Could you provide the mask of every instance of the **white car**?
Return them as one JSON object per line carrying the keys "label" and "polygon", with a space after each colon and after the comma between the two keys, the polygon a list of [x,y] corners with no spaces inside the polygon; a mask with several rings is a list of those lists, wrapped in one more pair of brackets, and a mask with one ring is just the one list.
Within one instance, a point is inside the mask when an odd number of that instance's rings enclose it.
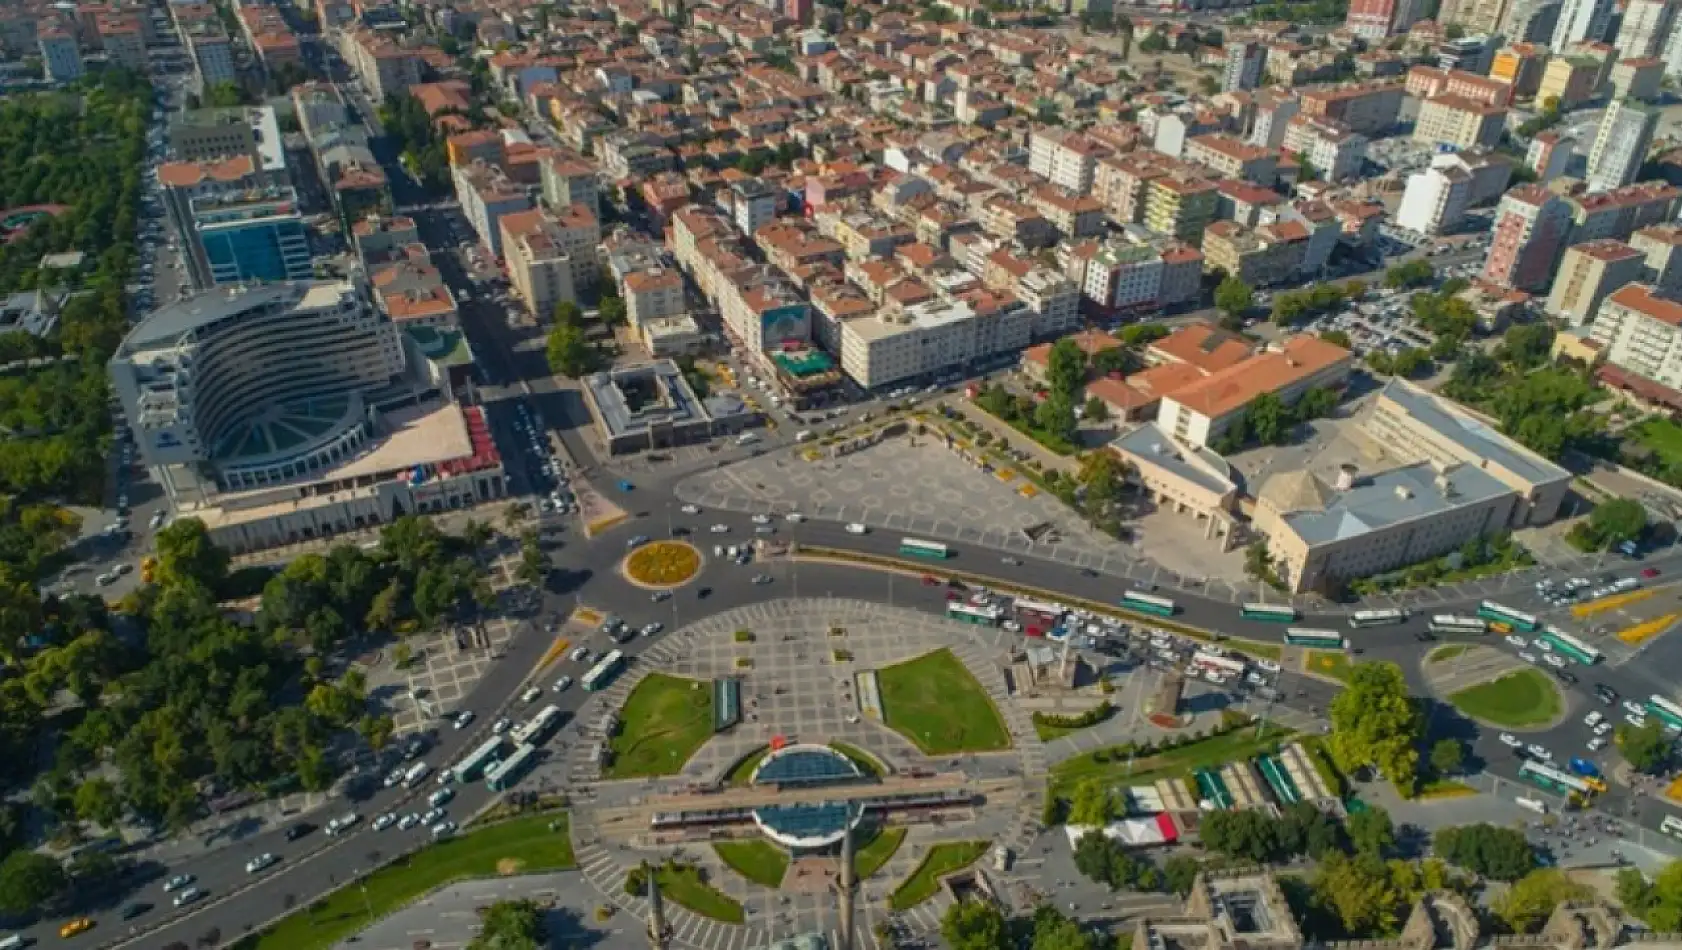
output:
{"label": "white car", "polygon": [[680,511],[685,514],[690,515],[699,514],[701,510],[700,507],[694,504],[685,504],[680,507]]}
{"label": "white car", "polygon": [[1533,743],[1528,745],[1526,751],[1535,758],[1545,761],[1551,761],[1553,757],[1551,752],[1544,747],[1538,744]]}
{"label": "white car", "polygon": [[1632,700],[1626,700],[1621,704],[1627,713],[1633,716],[1644,716],[1646,711],[1644,706]]}
{"label": "white car", "polygon": [[1530,645],[1526,639],[1515,634],[1505,636],[1505,640],[1509,645],[1522,650]]}
{"label": "white car", "polygon": [[173,877],[166,881],[163,886],[164,892],[168,893],[185,887],[193,883],[196,879],[194,875],[190,874],[181,874]]}
{"label": "white car", "polygon": [[1521,651],[1516,655],[1521,659],[1528,663],[1535,664],[1539,662],[1539,658],[1534,654],[1527,651]]}
{"label": "white car", "polygon": [[640,631],[641,635],[645,637],[653,636],[659,633],[663,630],[663,623],[656,621],[644,625]]}
{"label": "white car", "polygon": [[326,831],[327,836],[335,836],[349,829],[361,821],[361,816],[357,813],[353,812],[329,821]]}
{"label": "white car", "polygon": [[453,721],[453,728],[459,730],[465,728],[474,721],[476,717],[474,712],[470,710],[463,710],[455,715]]}
{"label": "white car", "polygon": [[398,816],[393,813],[384,813],[376,818],[371,824],[371,828],[375,831],[382,831],[391,826],[399,821]]}
{"label": "white car", "polygon": [[276,863],[279,859],[273,853],[264,853],[246,862],[245,868],[248,873],[258,873]]}
{"label": "white car", "polygon": [[1604,715],[1598,711],[1592,711],[1586,716],[1583,721],[1586,726],[1593,727],[1600,725],[1604,720]]}
{"label": "white car", "polygon": [[507,717],[501,717],[494,722],[492,728],[493,735],[501,735],[507,732],[512,726],[512,720]]}
{"label": "white car", "polygon": [[590,657],[590,650],[586,647],[579,647],[572,651],[570,657],[573,662],[580,663],[587,662]]}
{"label": "white car", "polygon": [[199,888],[195,887],[188,887],[174,898],[173,902],[176,907],[182,907],[190,904],[205,896],[206,892]]}
{"label": "white car", "polygon": [[751,519],[753,523],[761,525],[769,524],[771,520],[770,516],[765,514],[754,514]]}
{"label": "white car", "polygon": [[1542,658],[1546,664],[1557,669],[1562,669],[1567,665],[1567,661],[1562,657],[1553,653],[1547,653]]}
{"label": "white car", "polygon": [[1646,724],[1646,720],[1645,716],[1639,716],[1631,714],[1627,714],[1624,718],[1625,722],[1636,728],[1644,728]]}
{"label": "white car", "polygon": [[1499,740],[1505,745],[1511,748],[1518,748],[1523,745],[1522,741],[1512,734],[1503,732],[1499,736]]}
{"label": "white car", "polygon": [[553,690],[557,692],[565,692],[572,684],[572,678],[569,676],[561,676],[553,685]]}
{"label": "white car", "polygon": [[1602,736],[1597,736],[1591,739],[1585,746],[1590,752],[1597,751],[1603,748],[1608,744],[1608,740]]}
{"label": "white car", "polygon": [[521,699],[522,703],[530,703],[535,701],[542,696],[542,688],[534,686],[528,689],[522,694]]}
{"label": "white car", "polygon": [[441,838],[453,834],[457,827],[453,821],[446,820],[431,826],[430,833],[433,838]]}
{"label": "white car", "polygon": [[725,524],[714,524],[709,529],[712,534],[724,534],[729,532],[729,526]]}
{"label": "white car", "polygon": [[1266,659],[1259,659],[1254,661],[1254,665],[1260,669],[1272,673],[1280,673],[1281,667],[1278,662]]}
{"label": "white car", "polygon": [[785,517],[785,521],[793,523],[800,523],[805,520],[804,515],[799,512],[790,512]]}
{"label": "white car", "polygon": [[1603,736],[1612,731],[1614,727],[1610,721],[1604,721],[1592,728],[1596,737]]}
{"label": "white car", "polygon": [[867,526],[861,523],[849,523],[844,527],[848,533],[856,535],[865,535],[868,531]]}

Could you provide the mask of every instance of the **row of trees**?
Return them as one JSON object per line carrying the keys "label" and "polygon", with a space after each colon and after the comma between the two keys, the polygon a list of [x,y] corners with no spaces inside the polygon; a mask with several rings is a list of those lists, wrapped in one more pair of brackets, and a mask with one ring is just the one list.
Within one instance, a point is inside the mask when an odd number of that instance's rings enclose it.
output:
{"label": "row of trees", "polygon": [[563,301],[555,307],[552,324],[546,339],[546,357],[551,373],[576,378],[593,371],[600,362],[600,354],[588,339],[581,311],[573,301]]}
{"label": "row of trees", "polygon": [[1336,409],[1339,397],[1336,391],[1322,387],[1315,387],[1302,394],[1294,403],[1287,404],[1274,392],[1265,392],[1253,399],[1242,415],[1235,419],[1221,435],[1211,443],[1211,449],[1222,454],[1232,454],[1254,444],[1283,445],[1290,441],[1299,425],[1328,415]]}

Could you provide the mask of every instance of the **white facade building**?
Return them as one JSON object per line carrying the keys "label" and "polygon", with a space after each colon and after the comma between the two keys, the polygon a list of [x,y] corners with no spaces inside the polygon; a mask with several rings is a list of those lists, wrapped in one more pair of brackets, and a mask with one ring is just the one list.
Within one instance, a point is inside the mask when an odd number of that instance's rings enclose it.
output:
{"label": "white facade building", "polygon": [[1613,101],[1607,108],[1598,127],[1588,160],[1588,184],[1591,191],[1607,191],[1634,183],[1652,142],[1660,115],[1659,108],[1625,99]]}
{"label": "white facade building", "polygon": [[1550,45],[1553,50],[1562,51],[1572,44],[1583,41],[1600,41],[1606,37],[1615,8],[1614,0],[1563,0],[1561,8]]}
{"label": "white facade building", "polygon": [[1431,168],[1410,175],[1396,217],[1397,226],[1422,234],[1435,235],[1451,229],[1462,219],[1468,206],[1470,193],[1470,175],[1450,163],[1434,164]]}
{"label": "white facade building", "polygon": [[1027,308],[1016,303],[979,314],[964,300],[940,298],[897,311],[884,311],[872,316],[847,320],[841,325],[841,369],[860,386],[873,389],[966,366],[977,360],[1017,351],[1029,344],[1032,315]]}

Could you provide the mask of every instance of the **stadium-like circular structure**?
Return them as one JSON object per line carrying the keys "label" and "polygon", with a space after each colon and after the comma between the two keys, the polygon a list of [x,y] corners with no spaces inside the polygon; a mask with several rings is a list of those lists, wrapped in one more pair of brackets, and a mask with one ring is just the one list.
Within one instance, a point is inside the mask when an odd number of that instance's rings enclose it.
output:
{"label": "stadium-like circular structure", "polygon": [[[844,803],[816,801],[763,806],[754,810],[754,821],[763,833],[774,841],[796,853],[827,848],[840,842],[848,828],[857,825],[863,816],[863,809],[851,809]],[[858,765],[836,750],[822,745],[796,744],[772,751],[759,763],[751,778],[752,784],[776,786],[779,790],[797,790],[857,782],[865,777]]]}

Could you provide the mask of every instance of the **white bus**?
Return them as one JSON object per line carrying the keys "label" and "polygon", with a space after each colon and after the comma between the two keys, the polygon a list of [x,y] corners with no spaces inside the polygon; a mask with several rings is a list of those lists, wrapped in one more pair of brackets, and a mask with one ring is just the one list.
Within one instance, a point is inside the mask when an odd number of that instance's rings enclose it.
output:
{"label": "white bus", "polygon": [[947,618],[970,624],[996,626],[1002,618],[1003,612],[1000,608],[990,605],[967,604],[960,601],[952,601],[947,605]]}
{"label": "white bus", "polygon": [[1225,655],[1220,655],[1204,650],[1198,650],[1192,656],[1189,662],[1191,668],[1206,672],[1211,672],[1223,677],[1239,677],[1245,672],[1246,666],[1244,662]]}
{"label": "white bus", "polygon": [[1664,833],[1678,838],[1682,838],[1682,820],[1674,816],[1666,816],[1661,823],[1660,830]]}
{"label": "white bus", "polygon": [[1515,804],[1524,809],[1540,814],[1547,814],[1549,810],[1547,804],[1538,799],[1528,798],[1523,796],[1515,797]]}
{"label": "white bus", "polygon": [[1451,615],[1433,615],[1427,624],[1430,632],[1440,634],[1455,634],[1482,635],[1488,631],[1488,623],[1479,617]]}
{"label": "white bus", "polygon": [[1375,609],[1354,612],[1350,617],[1350,626],[1354,628],[1397,624],[1405,622],[1407,618],[1406,611],[1399,609]]}
{"label": "white bus", "polygon": [[512,731],[511,738],[516,745],[526,743],[534,745],[542,745],[553,731],[560,723],[561,711],[556,705],[548,705],[529,720],[519,725]]}
{"label": "white bus", "polygon": [[1012,605],[1016,611],[1037,614],[1052,621],[1059,619],[1067,612],[1067,608],[1061,605],[1018,597],[1013,600]]}

